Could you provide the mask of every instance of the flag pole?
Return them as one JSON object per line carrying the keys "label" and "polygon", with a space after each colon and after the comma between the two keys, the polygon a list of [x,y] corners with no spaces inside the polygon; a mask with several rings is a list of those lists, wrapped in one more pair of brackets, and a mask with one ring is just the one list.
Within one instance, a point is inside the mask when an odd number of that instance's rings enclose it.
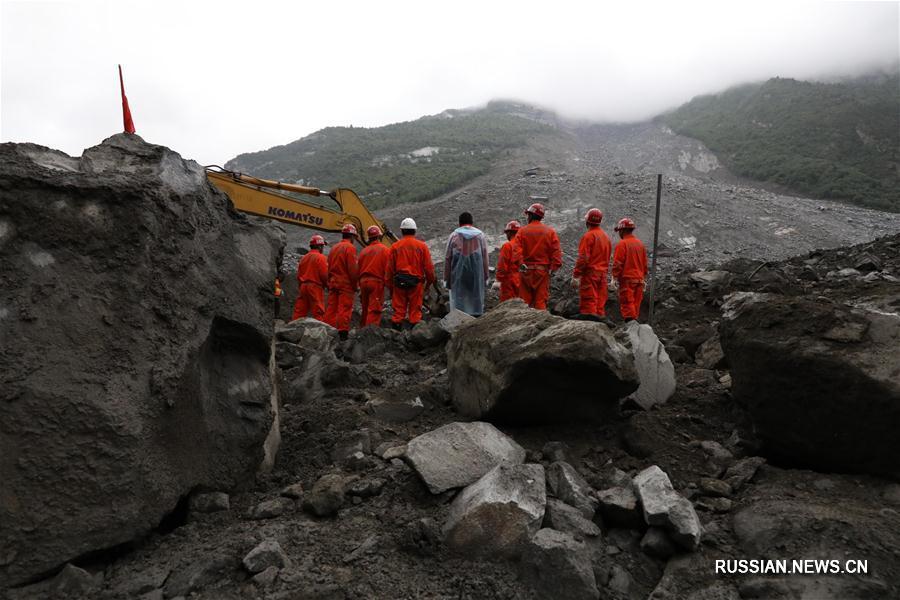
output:
{"label": "flag pole", "polygon": [[659,222],[660,214],[662,174],[657,174],[657,181],[656,208],[654,227],[654,236],[651,269],[650,299],[649,306],[649,323],[652,328],[654,324],[654,307],[656,280],[656,268],[658,249]]}

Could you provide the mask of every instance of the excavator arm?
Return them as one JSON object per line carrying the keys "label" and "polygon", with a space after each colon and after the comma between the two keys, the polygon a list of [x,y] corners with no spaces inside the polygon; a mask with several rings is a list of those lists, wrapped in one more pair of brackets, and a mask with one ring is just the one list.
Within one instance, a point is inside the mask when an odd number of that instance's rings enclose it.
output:
{"label": "excavator arm", "polygon": [[[206,167],[206,173],[210,182],[229,197],[237,210],[243,212],[325,232],[339,233],[345,224],[353,224],[359,233],[360,243],[364,240],[366,228],[376,224],[384,233],[383,242],[389,246],[398,239],[383,223],[372,214],[355,192],[349,189],[342,188],[326,191],[310,187],[257,178],[215,167]],[[290,192],[319,197],[327,196],[338,206],[336,210],[289,196],[282,192]]]}

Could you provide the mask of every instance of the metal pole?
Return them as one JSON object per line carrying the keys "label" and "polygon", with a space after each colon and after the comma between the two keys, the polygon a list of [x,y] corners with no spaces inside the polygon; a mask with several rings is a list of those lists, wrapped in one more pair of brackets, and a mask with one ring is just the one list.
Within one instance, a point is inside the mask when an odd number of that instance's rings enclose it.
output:
{"label": "metal pole", "polygon": [[654,324],[654,305],[656,277],[656,270],[658,242],[661,196],[662,178],[662,174],[657,174],[657,181],[656,208],[655,214],[653,248],[651,268],[650,299],[649,304],[649,323],[652,328]]}

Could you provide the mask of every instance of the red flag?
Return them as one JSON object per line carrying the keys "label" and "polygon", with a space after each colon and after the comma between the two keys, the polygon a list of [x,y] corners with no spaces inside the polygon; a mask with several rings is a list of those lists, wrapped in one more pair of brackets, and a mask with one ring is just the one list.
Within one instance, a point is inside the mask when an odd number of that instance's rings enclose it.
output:
{"label": "red flag", "polygon": [[123,113],[124,131],[126,133],[135,134],[135,128],[124,89],[124,85],[121,65],[119,65],[119,71],[121,92]]}

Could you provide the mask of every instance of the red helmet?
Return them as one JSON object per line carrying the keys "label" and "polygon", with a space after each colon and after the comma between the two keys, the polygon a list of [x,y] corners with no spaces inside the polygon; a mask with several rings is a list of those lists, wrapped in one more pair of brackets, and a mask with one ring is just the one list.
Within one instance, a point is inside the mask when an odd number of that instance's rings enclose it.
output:
{"label": "red helmet", "polygon": [[374,225],[368,228],[366,233],[369,240],[381,237],[382,233],[381,229],[378,226]]}
{"label": "red helmet", "polygon": [[625,217],[621,219],[615,227],[614,229],[615,231],[626,230],[632,230],[636,228],[634,221],[630,218]]}
{"label": "red helmet", "polygon": [[342,234],[348,234],[357,235],[357,230],[355,226],[352,224],[348,223],[343,226],[341,230]]}
{"label": "red helmet", "polygon": [[596,208],[592,208],[587,211],[585,216],[585,220],[587,224],[594,225],[598,225],[602,222],[603,214],[601,210]]}
{"label": "red helmet", "polygon": [[309,243],[310,247],[317,246],[323,246],[327,244],[326,240],[323,236],[316,234],[311,237]]}
{"label": "red helmet", "polygon": [[521,225],[516,219],[506,224],[504,231],[505,233],[518,231],[521,227]]}
{"label": "red helmet", "polygon": [[539,219],[542,219],[545,215],[545,210],[542,204],[538,203],[534,203],[524,211],[527,216],[529,214],[534,216]]}

